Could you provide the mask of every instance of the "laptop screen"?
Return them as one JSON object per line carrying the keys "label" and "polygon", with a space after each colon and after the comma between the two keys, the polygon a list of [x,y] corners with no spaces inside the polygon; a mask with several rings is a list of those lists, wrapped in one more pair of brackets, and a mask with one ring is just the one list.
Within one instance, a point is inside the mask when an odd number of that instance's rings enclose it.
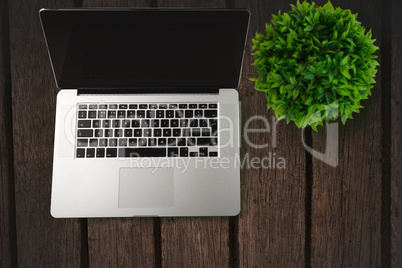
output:
{"label": "laptop screen", "polygon": [[40,15],[58,87],[63,88],[153,88],[170,89],[175,87],[186,88],[236,88],[238,85],[249,18],[249,12],[244,10],[166,10],[151,9],[145,10],[82,9],[80,10],[41,10]]}

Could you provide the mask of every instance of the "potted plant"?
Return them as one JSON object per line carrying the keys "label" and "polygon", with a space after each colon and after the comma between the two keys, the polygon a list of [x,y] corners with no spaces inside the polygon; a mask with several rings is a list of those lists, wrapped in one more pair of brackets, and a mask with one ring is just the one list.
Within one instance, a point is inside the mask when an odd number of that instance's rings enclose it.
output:
{"label": "potted plant", "polygon": [[330,2],[321,7],[316,5],[297,1],[297,6],[291,5],[292,10],[286,13],[274,15],[270,24],[266,24],[265,34],[259,33],[253,38],[254,64],[258,77],[249,79],[255,82],[255,89],[265,92],[268,108],[272,107],[278,119],[286,118],[287,122],[293,121],[300,129],[310,125],[315,131],[318,126],[340,117],[343,124],[351,117],[353,112],[358,113],[361,106],[360,101],[369,97],[375,80],[377,62],[375,53],[378,47],[374,45],[375,39],[372,39],[371,29],[368,33],[357,19],[357,14],[352,14],[350,10],[344,10],[339,7],[335,9]]}

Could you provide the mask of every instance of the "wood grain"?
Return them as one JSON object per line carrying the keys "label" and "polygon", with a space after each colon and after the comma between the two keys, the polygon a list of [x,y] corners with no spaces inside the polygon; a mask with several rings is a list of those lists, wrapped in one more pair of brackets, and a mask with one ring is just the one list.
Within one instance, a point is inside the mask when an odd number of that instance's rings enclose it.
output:
{"label": "wood grain", "polygon": [[[115,267],[127,266],[136,267],[148,267],[159,266],[160,260],[160,248],[159,219],[141,218],[135,218],[131,219],[88,219],[87,223],[88,229],[88,241],[89,265],[93,267],[106,267],[104,266]],[[121,0],[83,0],[83,7],[150,7],[153,1],[147,0],[137,1]]]}
{"label": "wood grain", "polygon": [[[246,121],[255,116],[260,116],[269,122],[270,133],[249,133],[248,137],[253,144],[267,144],[266,148],[259,149],[247,143],[244,136],[241,152],[241,159],[261,159],[271,156],[271,161],[265,161],[264,167],[243,166],[242,171],[242,209],[238,221],[237,233],[238,253],[238,266],[243,267],[276,266],[274,267],[300,267],[304,266],[305,227],[306,168],[305,153],[301,140],[301,131],[292,124],[286,125],[284,121],[277,123],[273,120],[274,114],[273,110],[266,111],[266,99],[263,92],[257,92],[254,88],[254,84],[247,79],[254,76],[254,68],[250,64],[255,60],[251,55],[251,49],[252,39],[257,31],[262,33],[265,29],[265,23],[271,21],[271,14],[277,14],[280,9],[283,13],[291,8],[285,1],[254,1],[236,0],[233,6],[237,8],[246,8],[251,11],[251,21],[245,55],[242,77],[239,90],[242,104],[242,124],[245,128]],[[262,120],[253,120],[248,129],[262,129],[266,127]],[[274,158],[277,164],[282,157],[287,165],[283,168],[273,163]],[[267,165],[271,162],[271,168]]]}
{"label": "wood grain", "polygon": [[[162,265],[168,267],[216,267],[229,266],[230,260],[229,233],[229,218],[212,217],[214,218],[171,218],[161,219],[161,229]],[[217,1],[195,0],[190,1],[180,0],[173,0],[165,1],[157,1],[158,7],[225,7],[225,1]]]}
{"label": "wood grain", "polygon": [[[313,157],[312,237],[311,254],[311,265],[319,267],[336,266],[352,266],[369,267],[381,265],[381,229],[382,149],[382,135],[381,112],[382,90],[389,90],[381,87],[381,70],[377,75],[377,84],[372,90],[372,97],[361,103],[365,107],[359,114],[355,114],[353,120],[347,120],[345,127],[339,123],[339,163],[338,167],[332,167]],[[335,7],[339,6],[344,9],[349,8],[355,13],[359,14],[358,20],[368,29],[372,28],[374,37],[377,41],[376,45],[381,45],[381,3],[377,1],[331,1]],[[323,152],[326,143],[325,128],[319,128],[319,133],[313,133],[314,149]],[[327,1],[318,1],[319,4],[323,4]]]}
{"label": "wood grain", "polygon": [[55,98],[58,91],[54,81],[43,35],[41,30],[38,12],[41,7],[69,7],[73,5],[72,1],[47,1],[34,0],[30,1],[9,1],[10,23],[11,71],[14,154],[16,218],[17,248],[18,266],[25,267],[46,267],[79,266],[81,262],[81,228],[80,221],[76,219],[53,219],[50,214],[50,206],[55,108]]}
{"label": "wood grain", "polygon": [[3,38],[0,38],[0,98],[1,102],[0,111],[0,213],[1,217],[0,222],[0,267],[10,267],[16,265],[15,222],[14,184],[13,171],[13,157],[11,109],[11,82],[9,48],[10,50],[9,38],[8,1],[0,1],[0,36]]}
{"label": "wood grain", "polygon": [[399,14],[402,9],[402,1],[394,0],[392,2],[392,47],[391,56],[392,60],[391,64],[392,68],[391,79],[392,84],[391,91],[391,203],[391,226],[392,230],[391,247],[391,263],[392,267],[402,267],[402,181],[402,98],[402,35],[401,31],[402,27],[402,16]]}

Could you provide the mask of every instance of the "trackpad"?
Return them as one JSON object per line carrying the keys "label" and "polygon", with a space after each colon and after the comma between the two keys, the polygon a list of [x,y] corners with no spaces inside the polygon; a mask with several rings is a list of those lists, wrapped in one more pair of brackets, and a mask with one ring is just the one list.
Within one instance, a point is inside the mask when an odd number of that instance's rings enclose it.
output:
{"label": "trackpad", "polygon": [[174,168],[153,168],[120,168],[119,189],[119,208],[154,208],[173,207],[174,201]]}

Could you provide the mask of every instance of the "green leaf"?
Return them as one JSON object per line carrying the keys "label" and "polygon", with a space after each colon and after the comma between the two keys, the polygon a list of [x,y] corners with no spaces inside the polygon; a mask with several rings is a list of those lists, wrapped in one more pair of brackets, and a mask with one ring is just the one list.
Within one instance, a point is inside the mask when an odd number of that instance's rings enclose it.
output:
{"label": "green leaf", "polygon": [[309,74],[305,76],[304,77],[304,78],[310,80],[314,78],[314,75],[313,74]]}

